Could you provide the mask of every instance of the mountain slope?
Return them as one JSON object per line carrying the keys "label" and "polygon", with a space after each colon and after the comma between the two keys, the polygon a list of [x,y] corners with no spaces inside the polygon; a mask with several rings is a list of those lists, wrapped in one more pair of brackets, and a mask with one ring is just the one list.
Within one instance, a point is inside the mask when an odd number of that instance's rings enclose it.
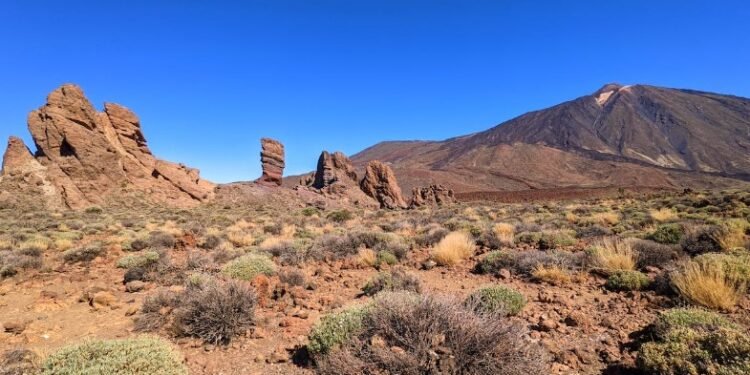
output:
{"label": "mountain slope", "polygon": [[589,186],[699,186],[732,184],[731,179],[750,179],[750,99],[688,90],[669,89],[643,85],[625,86],[609,84],[592,94],[546,109],[525,114],[485,131],[440,142],[385,142],[364,150],[352,158],[357,166],[374,158],[391,163],[399,176],[410,186],[433,182],[452,184],[459,191],[520,189],[550,187]]}

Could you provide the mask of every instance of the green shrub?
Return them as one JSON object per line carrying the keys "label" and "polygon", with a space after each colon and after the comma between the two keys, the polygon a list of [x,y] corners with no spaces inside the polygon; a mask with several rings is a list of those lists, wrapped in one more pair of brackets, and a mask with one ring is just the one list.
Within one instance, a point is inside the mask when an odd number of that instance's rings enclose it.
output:
{"label": "green shrub", "polygon": [[688,375],[701,374],[744,375],[750,373],[750,338],[744,333],[733,329],[721,328],[709,331],[684,328],[676,328],[668,332],[660,341],[645,343],[640,349],[637,363],[642,370],[651,374],[684,374]]}
{"label": "green shrub", "polygon": [[168,344],[157,338],[143,337],[134,339],[91,341],[64,348],[48,357],[42,364],[42,375],[140,375],[149,374],[172,375],[187,375],[188,371],[180,355]]}
{"label": "green shrub", "polygon": [[508,287],[500,285],[494,285],[480,288],[472,293],[466,300],[466,304],[477,311],[491,313],[498,313],[509,316],[518,314],[524,307],[526,303],[526,299],[520,292]]}
{"label": "green shrub", "polygon": [[318,215],[319,211],[317,208],[311,207],[307,207],[301,210],[301,214],[306,217],[310,217],[313,216]]}
{"label": "green shrub", "polygon": [[728,277],[733,280],[750,285],[750,253],[743,249],[737,249],[739,250],[730,251],[726,253],[712,253],[700,255],[695,258],[695,261],[703,264],[710,263],[720,265]]}
{"label": "green shrub", "polygon": [[683,235],[682,228],[679,224],[664,224],[657,227],[648,237],[649,239],[662,244],[678,244],[681,240]]}
{"label": "green shrub", "polygon": [[147,251],[139,254],[135,254],[127,255],[119,259],[116,264],[117,268],[129,269],[139,267],[144,268],[152,265],[159,261],[160,257],[159,253],[155,251]]}
{"label": "green shrub", "polygon": [[653,324],[654,341],[645,343],[640,349],[637,362],[639,367],[647,373],[662,374],[717,374],[734,375],[747,374],[750,369],[750,337],[740,328],[718,314],[695,308],[681,308],[662,312]]}
{"label": "green shrub", "polygon": [[646,288],[650,282],[646,275],[638,271],[617,271],[608,277],[606,284],[606,287],[611,290],[622,291],[640,290]]}
{"label": "green shrub", "polygon": [[344,209],[345,210],[340,210],[331,212],[327,216],[328,219],[337,223],[342,223],[350,220],[353,218],[353,214],[349,211]]}
{"label": "green shrub", "polygon": [[502,268],[511,268],[515,263],[515,258],[513,254],[507,251],[491,251],[481,259],[477,263],[474,268],[474,272],[481,274],[497,274]]}
{"label": "green shrub", "polygon": [[381,272],[370,280],[363,288],[363,292],[365,295],[372,296],[382,291],[407,291],[417,293],[421,293],[421,285],[418,278],[403,271],[398,269],[388,272]]}
{"label": "green shrub", "polygon": [[555,249],[561,247],[574,245],[576,242],[572,235],[567,232],[563,231],[544,231],[541,235],[537,242],[537,246],[538,246],[540,250],[544,250]]}
{"label": "green shrub", "polygon": [[362,322],[368,310],[368,307],[357,306],[335,313],[328,314],[322,318],[320,322],[313,327],[309,336],[309,343],[307,347],[310,353],[315,355],[320,354],[325,354],[342,344],[351,338],[362,328]]}
{"label": "green shrub", "polygon": [[275,274],[275,265],[271,259],[265,256],[257,254],[246,254],[230,262],[222,269],[222,273],[232,278],[249,281],[260,275],[265,275],[269,276]]}
{"label": "green shrub", "polygon": [[388,251],[381,251],[377,253],[376,266],[377,267],[379,267],[385,264],[390,265],[394,265],[398,263],[398,258],[392,252]]}
{"label": "green shrub", "polygon": [[68,251],[63,252],[63,258],[65,262],[72,263],[85,262],[89,262],[98,257],[104,254],[105,250],[101,244],[94,244],[85,247],[67,250]]}
{"label": "green shrub", "polygon": [[669,330],[677,328],[692,328],[690,329],[703,328],[721,327],[730,328],[738,328],[735,324],[731,322],[721,315],[717,313],[697,308],[676,308],[661,312],[657,318],[653,325],[655,334],[659,337],[664,337]]}

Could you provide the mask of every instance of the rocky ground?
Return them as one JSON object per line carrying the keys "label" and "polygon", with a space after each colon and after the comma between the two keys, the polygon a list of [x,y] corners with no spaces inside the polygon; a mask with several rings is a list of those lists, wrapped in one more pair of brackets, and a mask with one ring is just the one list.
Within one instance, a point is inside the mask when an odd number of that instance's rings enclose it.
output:
{"label": "rocky ground", "polygon": [[[464,298],[482,286],[504,285],[520,292],[527,302],[519,314],[507,318],[522,325],[527,331],[526,337],[550,354],[549,374],[637,373],[636,360],[643,333],[660,312],[674,307],[697,304],[659,282],[680,266],[676,259],[637,267],[652,283],[641,290],[614,290],[607,286],[607,277],[586,262],[563,265],[564,279],[547,279],[521,272],[509,263],[490,272],[477,272],[476,265],[500,252],[532,257],[563,253],[571,259],[587,259],[592,245],[604,238],[651,238],[663,225],[678,224],[682,239],[666,239],[684,262],[688,225],[747,222],[749,192],[736,191],[681,194],[665,193],[649,196],[523,204],[476,203],[408,211],[285,209],[259,204],[250,206],[206,205],[186,211],[154,207],[135,212],[122,209],[94,208],[83,212],[3,210],[0,225],[0,264],[4,270],[0,288],[0,352],[18,348],[28,348],[43,358],[65,346],[91,339],[123,339],[145,334],[157,335],[175,344],[193,374],[316,374],[316,369],[305,350],[310,332],[324,315],[356,305],[364,305],[374,297],[362,296],[363,287],[378,274],[402,270],[418,279],[422,294]],[[226,266],[244,254],[267,254],[273,262],[273,271],[246,280],[258,296],[253,324],[227,343],[214,343],[162,329],[145,332],[136,330],[136,322],[143,314],[144,302],[163,291],[182,292],[194,273],[217,279],[227,279]],[[476,246],[470,254],[451,266],[434,263],[438,240],[449,232],[468,232]],[[150,252],[158,253],[159,261],[146,269],[151,276],[123,283],[130,268],[122,266],[124,257]],[[739,325],[750,324],[750,299],[745,292],[733,307],[716,310]],[[342,249],[330,239],[341,239],[353,233],[369,233],[372,237],[385,238],[388,245],[359,243],[355,249]],[[82,260],[69,255],[80,249],[96,249],[93,257]],[[747,246],[746,225],[733,245]],[[500,223],[512,229],[510,235],[496,228]],[[168,317],[172,312],[167,308],[159,313]],[[375,262],[367,256],[373,250]]]}

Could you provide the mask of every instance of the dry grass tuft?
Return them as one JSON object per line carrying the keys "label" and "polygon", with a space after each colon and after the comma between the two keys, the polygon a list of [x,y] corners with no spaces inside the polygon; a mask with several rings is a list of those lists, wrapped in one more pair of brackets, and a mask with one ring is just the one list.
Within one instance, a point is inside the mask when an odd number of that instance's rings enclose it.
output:
{"label": "dry grass tuft", "polygon": [[572,277],[569,271],[557,265],[537,265],[532,271],[532,276],[535,280],[557,286],[568,284],[572,281]]}
{"label": "dry grass tuft", "polygon": [[619,215],[615,212],[604,212],[596,213],[592,214],[591,219],[592,222],[602,225],[616,225],[619,221]]}
{"label": "dry grass tuft", "polygon": [[438,265],[450,266],[468,258],[473,254],[476,246],[474,241],[469,234],[462,232],[452,232],[442,239],[434,248],[432,252],[432,257]]}
{"label": "dry grass tuft", "polygon": [[227,237],[228,241],[233,245],[237,247],[244,247],[252,245],[254,243],[255,239],[253,235],[248,233],[234,232],[228,232]]}
{"label": "dry grass tuft", "polygon": [[493,232],[498,240],[504,243],[512,244],[514,242],[515,234],[515,226],[511,224],[503,223],[498,223],[493,226]]}
{"label": "dry grass tuft", "polygon": [[708,308],[720,310],[728,310],[734,307],[742,297],[747,287],[743,284],[732,280],[732,277],[725,272],[724,268],[715,263],[709,263],[689,262],[684,264],[681,270],[672,275],[672,282],[675,287],[682,297],[695,304],[703,306]]}
{"label": "dry grass tuft", "polygon": [[673,210],[666,208],[662,208],[658,210],[650,210],[649,215],[653,220],[660,223],[669,222],[676,220],[678,216]]}
{"label": "dry grass tuft", "polygon": [[608,238],[597,242],[590,250],[590,259],[592,267],[605,273],[609,274],[615,271],[626,270],[624,271],[635,270],[637,258],[637,253],[633,250],[632,245],[629,241],[623,241],[619,239]]}
{"label": "dry grass tuft", "polygon": [[358,253],[358,260],[361,265],[368,267],[374,267],[377,262],[377,254],[374,250],[366,248],[361,248]]}

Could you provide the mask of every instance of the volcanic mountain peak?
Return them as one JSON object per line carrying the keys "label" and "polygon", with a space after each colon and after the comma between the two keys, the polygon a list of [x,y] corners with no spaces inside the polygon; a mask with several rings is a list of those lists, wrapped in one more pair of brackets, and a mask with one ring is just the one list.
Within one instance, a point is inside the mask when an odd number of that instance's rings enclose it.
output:
{"label": "volcanic mountain peak", "polygon": [[[639,184],[681,186],[685,180],[695,181],[694,176],[686,177],[683,173],[709,173],[726,177],[746,179],[750,176],[750,99],[697,91],[674,89],[645,85],[624,85],[609,83],[592,93],[546,109],[530,112],[505,122],[485,131],[437,142],[404,143],[396,142],[382,143],[353,156],[354,164],[361,165],[374,158],[393,163],[397,174],[410,173],[400,179],[415,179],[414,184],[423,185],[437,180],[438,176],[454,182],[457,191],[506,189],[587,185],[596,186],[607,184]],[[511,160],[524,165],[509,164]],[[569,160],[561,164],[560,159]]]}

